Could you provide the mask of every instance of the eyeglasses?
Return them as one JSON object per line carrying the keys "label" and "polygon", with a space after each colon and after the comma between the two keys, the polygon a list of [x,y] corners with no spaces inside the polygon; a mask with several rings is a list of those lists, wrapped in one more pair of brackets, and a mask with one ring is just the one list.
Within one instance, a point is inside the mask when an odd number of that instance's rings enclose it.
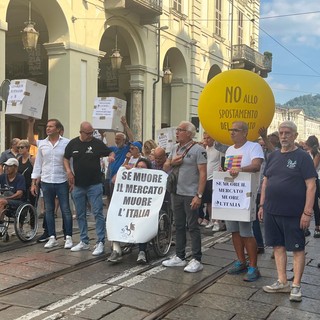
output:
{"label": "eyeglasses", "polygon": [[176,132],[187,132],[188,130],[181,128],[176,128]]}
{"label": "eyeglasses", "polygon": [[243,129],[231,128],[233,129],[228,129],[229,132],[239,132],[243,131]]}
{"label": "eyeglasses", "polygon": [[87,135],[93,135],[94,132],[93,131],[89,132],[81,131],[79,132]]}
{"label": "eyeglasses", "polygon": [[21,149],[26,148],[26,146],[18,146],[17,149]]}

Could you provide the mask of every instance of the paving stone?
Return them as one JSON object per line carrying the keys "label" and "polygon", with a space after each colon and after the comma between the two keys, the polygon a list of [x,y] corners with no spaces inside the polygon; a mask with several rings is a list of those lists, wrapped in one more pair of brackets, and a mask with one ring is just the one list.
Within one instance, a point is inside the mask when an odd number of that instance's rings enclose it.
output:
{"label": "paving stone", "polygon": [[1,320],[10,320],[18,318],[23,316],[33,311],[34,310],[29,308],[17,306],[11,306],[11,307],[4,309],[6,310],[1,310],[1,315],[0,313]]}
{"label": "paving stone", "polygon": [[233,260],[237,259],[236,258],[236,255],[233,249],[233,251],[220,250],[215,248],[210,248],[210,249],[206,251],[206,255],[216,256],[218,257],[227,258]]}
{"label": "paving stone", "polygon": [[277,307],[271,314],[268,318],[268,320],[315,320],[319,320],[320,317],[319,314],[312,313],[307,311],[300,311],[293,308],[283,307]]}
{"label": "paving stone", "polygon": [[64,296],[49,292],[45,295],[42,293],[31,289],[29,290],[24,290],[1,297],[0,298],[0,302],[16,306],[39,309],[47,305],[66,297]]}
{"label": "paving stone", "polygon": [[124,319],[133,320],[140,320],[144,318],[149,314],[146,312],[132,308],[126,307],[121,307],[114,312],[100,319],[103,320],[120,320]]}
{"label": "paving stone", "polygon": [[7,289],[20,284],[24,283],[25,281],[24,279],[18,278],[17,277],[4,274],[1,274],[0,277],[1,278],[0,285],[0,291]]}
{"label": "paving stone", "polygon": [[97,303],[92,305],[89,303],[93,302],[89,300],[88,301],[87,305],[85,300],[81,303],[83,304],[76,305],[63,312],[63,313],[68,315],[68,316],[65,317],[68,319],[69,315],[75,316],[81,315],[81,318],[98,320],[110,313],[114,311],[119,308],[119,304],[113,303],[107,301],[101,300],[97,301]]}
{"label": "paving stone", "polygon": [[306,283],[320,286],[320,276],[319,278],[320,273],[319,271],[317,275],[315,275],[303,274],[301,281],[302,283]]}
{"label": "paving stone", "polygon": [[182,305],[167,315],[164,319],[169,320],[192,320],[196,319],[207,320],[228,320],[232,318],[234,314],[227,312],[226,312],[219,310],[212,310],[214,309],[203,307],[205,308],[200,308],[192,306],[186,305]]}
{"label": "paving stone", "polygon": [[304,275],[314,275],[319,276],[320,274],[320,270],[317,266],[317,264],[316,264],[313,266],[309,264],[310,265],[306,265],[304,271]]}
{"label": "paving stone", "polygon": [[228,283],[228,284],[240,286],[247,287],[255,289],[257,288],[259,289],[263,287],[261,286],[267,285],[276,281],[275,279],[271,279],[267,277],[262,277],[257,280],[258,281],[253,282],[249,282],[243,281],[243,278],[244,274],[234,275],[232,275],[226,274],[216,282],[221,283]]}
{"label": "paving stone", "polygon": [[34,287],[33,286],[33,290],[38,291],[40,291],[44,293],[51,291],[57,294],[66,295],[71,295],[88,287],[87,283],[83,281],[75,281],[71,279],[69,279],[69,275],[67,274],[68,275],[61,276],[52,280],[43,283]]}
{"label": "paving stone", "polygon": [[118,291],[108,296],[103,300],[105,300],[127,306],[133,307],[142,310],[149,311],[149,312],[162,305],[172,299],[169,298],[151,293],[146,294],[142,291],[130,288],[126,288]]}
{"label": "paving stone", "polygon": [[0,273],[3,274],[8,275],[27,280],[35,279],[39,277],[43,276],[49,273],[46,269],[36,268],[32,266],[29,266],[21,264],[13,264],[15,265],[9,264],[5,264],[7,265],[3,265],[0,269]]}
{"label": "paving stone", "polygon": [[202,263],[204,264],[208,264],[221,267],[221,268],[225,267],[234,261],[234,259],[231,259],[220,257],[209,255],[208,256],[205,252],[202,257]]}
{"label": "paving stone", "polygon": [[[256,318],[247,316],[247,315],[238,314],[236,315],[231,319],[234,320],[256,320]],[[279,319],[277,320],[281,320],[283,319]]]}
{"label": "paving stone", "polygon": [[314,313],[318,313],[320,319],[320,307],[319,300],[316,300],[305,297],[304,295],[303,286],[302,288],[302,296],[303,294],[302,302],[298,303],[292,302],[290,302],[289,297],[289,293],[271,293],[273,294],[263,292],[262,290],[257,291],[250,299],[250,300],[264,303],[276,306],[281,306],[290,307],[294,309],[308,311],[312,310]]}
{"label": "paving stone", "polygon": [[188,273],[183,271],[183,267],[164,267],[162,272],[156,273],[158,274],[153,275],[154,278],[164,279],[176,283],[182,283],[186,284],[190,286],[196,283],[209,276],[215,272],[217,272],[220,268],[214,266],[206,265],[205,265],[203,270],[199,272],[195,273]]}
{"label": "paving stone", "polygon": [[29,261],[23,264],[23,265],[31,267],[40,269],[42,268],[46,270],[48,274],[49,273],[53,273],[67,268],[68,266],[68,265],[50,261],[46,261],[34,260],[33,261]]}
{"label": "paving stone", "polygon": [[263,319],[267,317],[273,309],[273,306],[255,301],[240,299],[232,297],[222,296],[214,294],[208,294],[200,293],[188,300],[185,304],[196,306],[202,308],[222,310],[222,311],[229,312],[235,314],[241,314],[256,318],[257,319]]}
{"label": "paving stone", "polygon": [[147,278],[147,279],[131,287],[132,288],[144,291],[145,292],[150,292],[155,294],[162,295],[168,297],[175,298],[179,296],[190,288],[190,285],[185,284],[181,283],[178,284],[170,281],[165,280],[161,280],[154,278]]}
{"label": "paving stone", "polygon": [[203,293],[208,294],[215,294],[224,295],[230,297],[234,297],[242,299],[248,299],[258,290],[260,289],[256,288],[250,288],[242,286],[231,285],[223,283],[215,283],[203,291]]}

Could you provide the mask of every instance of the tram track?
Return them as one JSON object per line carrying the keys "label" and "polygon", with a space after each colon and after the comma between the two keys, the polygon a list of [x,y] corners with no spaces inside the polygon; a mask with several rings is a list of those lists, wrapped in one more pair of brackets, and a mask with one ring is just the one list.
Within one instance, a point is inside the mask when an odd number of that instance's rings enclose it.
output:
{"label": "tram track", "polygon": [[[161,319],[178,307],[182,305],[194,295],[204,290],[214,283],[226,273],[229,265],[214,273],[192,286],[178,297],[160,306],[146,317],[145,318],[146,320]],[[50,273],[50,274],[36,278],[0,291],[0,297],[1,297],[34,287],[59,277],[66,275],[69,273],[83,269],[106,260],[107,256],[103,255],[104,256],[98,256],[58,271]],[[204,251],[218,243],[225,242],[231,237],[227,232],[223,232],[215,237],[210,236],[203,238],[203,245]],[[140,267],[136,274],[139,276],[156,267],[158,267],[165,258],[161,258],[159,259],[155,259],[144,267]],[[12,245],[6,250],[14,250],[11,248],[21,248],[21,242],[20,246],[16,245]],[[26,243],[22,246],[29,246],[35,243]]]}

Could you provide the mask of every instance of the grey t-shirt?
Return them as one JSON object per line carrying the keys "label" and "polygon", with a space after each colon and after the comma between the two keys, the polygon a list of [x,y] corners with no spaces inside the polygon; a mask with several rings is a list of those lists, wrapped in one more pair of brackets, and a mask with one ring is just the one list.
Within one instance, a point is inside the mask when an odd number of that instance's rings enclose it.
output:
{"label": "grey t-shirt", "polygon": [[[189,196],[195,196],[198,191],[199,177],[198,164],[207,164],[207,155],[206,151],[203,147],[198,144],[194,144],[191,148],[186,155],[183,160],[183,162],[179,169],[177,192],[178,195]],[[171,159],[176,155],[181,155],[186,149],[189,145],[189,143],[184,146],[179,148],[179,144],[175,144],[168,158]]]}

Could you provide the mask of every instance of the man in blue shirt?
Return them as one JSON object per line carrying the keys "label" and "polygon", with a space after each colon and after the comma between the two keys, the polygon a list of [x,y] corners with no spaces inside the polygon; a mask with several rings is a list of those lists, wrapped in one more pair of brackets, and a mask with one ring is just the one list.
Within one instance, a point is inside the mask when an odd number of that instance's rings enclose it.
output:
{"label": "man in blue shirt", "polygon": [[4,163],[6,170],[5,168],[5,173],[0,175],[0,186],[2,195],[0,198],[0,220],[2,224],[4,216],[4,210],[7,205],[16,210],[25,200],[26,188],[25,180],[24,176],[17,172],[19,164],[18,160],[14,158],[10,158]]}

